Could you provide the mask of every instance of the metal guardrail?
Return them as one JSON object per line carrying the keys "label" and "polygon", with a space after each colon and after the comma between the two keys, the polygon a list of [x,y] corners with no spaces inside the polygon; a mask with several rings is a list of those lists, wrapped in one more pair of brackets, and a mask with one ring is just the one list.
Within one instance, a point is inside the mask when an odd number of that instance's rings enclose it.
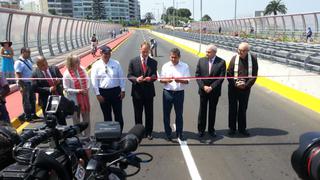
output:
{"label": "metal guardrail", "polygon": [[[232,36],[228,36],[211,34],[202,34],[201,39],[203,44],[213,43],[218,45],[218,47],[228,50],[236,52],[238,45],[242,42],[247,42],[251,44],[251,51],[259,57],[262,58],[278,62],[283,64],[295,66],[307,70],[315,71],[316,72],[320,72],[320,45],[315,45],[300,43],[293,43],[275,42],[268,40],[257,39],[251,38],[244,38]],[[162,33],[189,40],[197,42],[200,42],[200,33],[194,32],[189,32],[177,31],[162,29],[156,29],[155,31]]]}
{"label": "metal guardrail", "polygon": [[[279,38],[279,36],[286,37],[299,41],[302,41],[306,39],[305,34],[307,27],[311,27],[313,34],[313,39],[319,41],[320,39],[320,25],[319,20],[320,16],[320,12],[315,12],[311,13],[297,14],[284,15],[270,16],[266,16],[251,18],[232,19],[228,20],[212,21],[201,22],[201,27],[199,22],[195,22],[191,23],[191,29],[198,31],[200,27],[204,28],[208,32],[213,32],[218,33],[220,26],[221,28],[221,32],[225,34],[233,34],[236,32],[241,33],[252,34],[252,36],[262,38]],[[252,28],[254,32],[250,32]]]}
{"label": "metal guardrail", "polygon": [[98,40],[102,41],[110,37],[112,30],[115,30],[118,34],[122,26],[118,24],[114,24],[102,22],[87,20],[58,16],[54,16],[23,11],[4,8],[0,8],[0,40],[6,39],[14,42],[12,46],[15,52],[15,59],[19,56],[21,47],[27,47],[32,48],[32,56],[36,55],[53,56],[77,49],[89,45],[92,34],[96,34]]}

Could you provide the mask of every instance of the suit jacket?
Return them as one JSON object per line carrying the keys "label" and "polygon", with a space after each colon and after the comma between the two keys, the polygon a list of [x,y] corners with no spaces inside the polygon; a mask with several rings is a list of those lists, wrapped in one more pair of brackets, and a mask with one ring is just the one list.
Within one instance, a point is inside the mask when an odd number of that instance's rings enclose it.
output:
{"label": "suit jacket", "polygon": [[[209,73],[209,62],[207,57],[201,58],[199,60],[196,69],[195,76],[198,77],[225,77],[226,69],[226,64],[224,60],[217,56],[216,57],[211,67],[211,71]],[[198,90],[199,95],[204,95],[208,94],[204,91],[204,86],[211,86],[213,90],[212,90],[210,94],[218,96],[222,95],[221,94],[221,87],[224,80],[224,78],[219,78],[221,79],[197,79],[197,83],[199,87],[199,92]]]}
{"label": "suit jacket", "polygon": [[[252,76],[255,76],[251,78],[245,78],[245,89],[243,90],[250,90],[251,88],[254,84],[256,80],[256,76],[258,75],[258,66],[257,57],[251,54],[252,62]],[[238,68],[239,68],[238,73],[238,77],[245,76],[243,77],[247,77],[248,75],[248,55],[244,58],[246,59],[241,59],[240,57]],[[234,75],[234,68],[236,56],[233,56],[229,64],[227,71],[227,76],[229,77],[233,77]],[[236,88],[235,85],[235,79],[231,78],[228,79],[229,83],[229,87]]]}
{"label": "suit jacket", "polygon": [[[39,104],[42,106],[46,106],[47,100],[49,95],[51,95],[50,91],[50,87],[48,81],[46,80],[42,80],[38,79],[40,80],[33,80],[32,82],[32,86],[35,92],[39,94]],[[48,66],[50,73],[53,78],[61,78],[63,77],[61,73],[58,68],[59,67],[53,66]],[[41,70],[37,68],[35,69],[34,70],[32,76],[34,78],[45,78],[45,77]],[[60,82],[57,86],[56,85],[58,94],[61,95],[63,94],[63,89],[62,80],[60,80]]]}
{"label": "suit jacket", "polygon": [[[157,61],[149,57],[148,56],[146,67],[147,65],[147,69],[145,74],[142,68],[141,57],[139,56],[130,61],[128,69],[128,74],[127,76],[132,83],[131,97],[139,99],[149,98],[153,98],[155,95],[154,81],[156,80],[157,76]],[[144,77],[150,77],[152,78],[151,82],[147,82],[137,83],[136,78],[142,75]]]}

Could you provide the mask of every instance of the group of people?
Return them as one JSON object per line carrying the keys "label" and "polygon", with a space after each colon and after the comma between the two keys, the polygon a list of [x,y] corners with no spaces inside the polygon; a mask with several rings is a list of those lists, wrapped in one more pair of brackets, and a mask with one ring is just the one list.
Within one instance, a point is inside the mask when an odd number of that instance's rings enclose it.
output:
{"label": "group of people", "polygon": [[[221,92],[221,87],[226,75],[227,75],[229,83],[228,87],[229,107],[229,136],[235,135],[236,131],[245,136],[251,136],[246,128],[246,113],[251,87],[255,83],[258,72],[258,67],[257,58],[249,53],[250,47],[248,43],[240,43],[238,50],[238,54],[232,58],[228,69],[224,60],[216,55],[218,48],[214,45],[209,45],[206,51],[206,57],[200,58],[197,65],[195,74],[199,88],[200,104],[198,119],[198,131],[199,137],[203,137],[205,134],[208,113],[208,132],[210,136],[216,137],[215,129],[214,127],[215,123],[216,109]],[[183,119],[184,91],[190,80],[190,72],[188,64],[180,60],[181,56],[181,52],[177,47],[170,50],[170,61],[166,63],[162,66],[160,77],[157,77],[157,61],[149,56],[151,45],[147,42],[143,42],[140,47],[140,55],[130,60],[128,70],[127,78],[132,84],[131,94],[133,104],[135,124],[143,124],[143,111],[145,115],[145,120],[146,138],[152,141],[153,124],[154,120],[153,113],[153,104],[155,93],[154,82],[157,80],[163,84],[163,120],[166,140],[171,141],[173,137],[170,122],[170,114],[173,107],[176,115],[176,137],[181,140],[185,139],[183,133]],[[115,120],[119,122],[123,129],[122,105],[122,101],[125,96],[125,77],[119,61],[111,59],[111,50],[108,46],[101,49],[102,58],[93,64],[92,68],[91,79],[94,91],[101,107],[105,121],[111,121],[113,112]]]}
{"label": "group of people", "polygon": [[[132,84],[131,94],[133,103],[135,124],[143,124],[143,110],[145,115],[146,138],[153,140],[153,104],[155,93],[154,82],[158,80],[163,86],[163,122],[167,141],[172,141],[172,129],[170,125],[170,114],[173,106],[176,116],[176,137],[181,140],[185,139],[183,133],[183,119],[184,91],[190,80],[190,72],[188,64],[180,60],[182,54],[177,47],[170,50],[170,60],[162,66],[161,75],[157,75],[157,61],[150,56],[151,45],[147,42],[143,42],[140,46],[140,55],[130,60],[127,77],[125,77],[120,62],[111,58],[112,49],[106,45],[101,48],[101,57],[92,66],[90,79],[84,68],[80,66],[80,57],[71,54],[66,57],[66,69],[63,76],[55,65],[49,66],[45,57],[39,56],[35,58],[36,68],[33,68],[33,62],[30,57],[30,48],[21,48],[21,55],[14,65],[15,70],[23,100],[24,118],[29,121],[38,118],[35,112],[35,93],[39,94],[39,103],[44,114],[49,95],[62,95],[75,103],[77,109],[73,117],[74,123],[78,123],[81,115],[83,121],[90,122],[89,88],[91,84],[103,113],[104,121],[112,121],[112,117],[119,122],[123,130],[122,101],[125,96],[125,79],[129,80]],[[207,48],[205,57],[199,59],[195,74],[196,80],[199,87],[200,105],[198,116],[198,137],[204,137],[207,125],[209,135],[215,138],[215,123],[216,109],[221,93],[221,87],[226,75],[229,82],[228,88],[229,106],[229,135],[234,135],[236,131],[245,136],[250,135],[246,128],[246,113],[251,87],[255,82],[258,71],[257,58],[249,53],[250,47],[248,43],[240,43],[237,54],[232,58],[228,69],[224,60],[216,55],[217,47],[211,44]],[[1,99],[8,93],[7,83],[2,80],[0,94]],[[66,124],[65,119],[61,118],[59,124]],[[88,128],[85,135],[90,135],[90,128]],[[3,118],[9,121],[9,117]],[[6,114],[1,112],[1,116]]]}

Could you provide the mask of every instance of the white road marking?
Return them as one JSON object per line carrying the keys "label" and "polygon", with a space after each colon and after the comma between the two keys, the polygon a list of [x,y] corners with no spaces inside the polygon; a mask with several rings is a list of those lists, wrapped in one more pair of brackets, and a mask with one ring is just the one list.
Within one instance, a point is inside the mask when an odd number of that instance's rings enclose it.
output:
{"label": "white road marking", "polygon": [[[189,171],[190,177],[191,175],[192,180],[202,180],[202,179],[199,173],[194,160],[192,156],[191,152],[187,144],[187,141],[181,141],[179,138],[178,141],[180,145],[181,150],[185,159],[185,161],[187,165]],[[173,125],[173,131],[177,130],[176,129],[176,125],[174,123]]]}

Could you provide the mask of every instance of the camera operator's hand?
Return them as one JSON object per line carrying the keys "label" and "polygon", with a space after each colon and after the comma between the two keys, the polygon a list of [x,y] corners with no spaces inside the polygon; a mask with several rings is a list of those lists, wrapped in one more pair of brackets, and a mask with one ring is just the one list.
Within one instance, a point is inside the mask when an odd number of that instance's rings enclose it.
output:
{"label": "camera operator's hand", "polygon": [[100,102],[98,103],[103,103],[104,102],[104,98],[100,95],[98,95],[96,96],[98,101]]}
{"label": "camera operator's hand", "polygon": [[125,92],[123,91],[122,90],[120,94],[119,95],[119,96],[121,100],[124,99],[125,95]]}

